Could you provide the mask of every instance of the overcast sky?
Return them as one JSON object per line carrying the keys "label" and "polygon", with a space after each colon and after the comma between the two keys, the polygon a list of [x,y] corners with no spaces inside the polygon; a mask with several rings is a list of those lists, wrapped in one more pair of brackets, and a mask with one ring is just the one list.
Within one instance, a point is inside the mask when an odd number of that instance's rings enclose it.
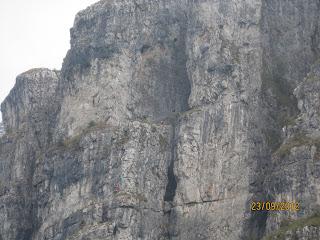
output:
{"label": "overcast sky", "polygon": [[73,24],[74,17],[77,12],[98,1],[99,0],[29,0],[25,1],[21,0],[0,0],[0,30],[1,34],[0,39],[0,103],[5,99],[15,82],[15,76],[32,68],[44,67],[54,69],[60,69],[64,57],[69,47],[70,36],[69,31]]}

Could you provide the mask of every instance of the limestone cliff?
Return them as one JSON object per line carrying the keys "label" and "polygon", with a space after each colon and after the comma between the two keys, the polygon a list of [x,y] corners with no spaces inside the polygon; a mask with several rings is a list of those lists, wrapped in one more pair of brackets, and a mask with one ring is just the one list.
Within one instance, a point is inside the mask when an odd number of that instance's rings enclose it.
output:
{"label": "limestone cliff", "polygon": [[[102,0],[77,14],[71,33],[71,48],[66,55],[61,71],[34,69],[18,76],[15,86],[1,106],[5,131],[0,140],[0,240],[129,239],[189,240],[208,239],[218,240],[263,239],[320,239],[320,223],[318,214],[320,201],[319,175],[320,127],[319,123],[320,57],[320,0]],[[250,201],[268,201],[297,201],[302,204],[300,212],[251,212]]]}
{"label": "limestone cliff", "polygon": [[2,122],[0,122],[0,137],[4,135],[5,133],[4,127]]}

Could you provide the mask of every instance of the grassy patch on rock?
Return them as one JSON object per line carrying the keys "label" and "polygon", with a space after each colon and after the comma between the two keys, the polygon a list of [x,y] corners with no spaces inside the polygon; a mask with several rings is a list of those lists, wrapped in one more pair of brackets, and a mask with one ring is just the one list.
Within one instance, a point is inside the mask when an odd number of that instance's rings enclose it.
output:
{"label": "grassy patch on rock", "polygon": [[314,74],[311,74],[307,76],[306,81],[309,82],[313,82],[320,81],[320,80],[319,76],[318,76]]}
{"label": "grassy patch on rock", "polygon": [[159,136],[159,143],[161,151],[161,152],[165,152],[169,144],[168,143],[167,139],[161,134]]}
{"label": "grassy patch on rock", "polygon": [[178,115],[178,117],[182,117],[188,115],[189,115],[196,112],[200,112],[202,111],[199,107],[196,107],[192,108],[188,110],[183,112],[179,112]]}
{"label": "grassy patch on rock", "polygon": [[297,116],[287,116],[287,117],[283,119],[283,125],[286,126],[294,126],[296,124]]}
{"label": "grassy patch on rock", "polygon": [[101,130],[106,128],[109,127],[107,123],[105,122],[100,122],[90,121],[87,126],[87,127],[81,130],[80,133],[79,133],[74,136],[68,138],[64,140],[62,140],[58,143],[58,147],[62,147],[68,149],[75,148],[79,148],[80,142],[83,137],[88,134],[92,132]]}
{"label": "grassy patch on rock", "polygon": [[285,143],[280,146],[275,152],[274,155],[278,156],[283,157],[289,154],[292,148],[293,149],[294,147],[307,146],[311,146],[313,145],[317,147],[318,150],[320,147],[320,139],[312,139],[314,138],[309,137],[304,133],[298,133],[291,138]]}
{"label": "grassy patch on rock", "polygon": [[296,220],[286,220],[282,222],[279,229],[275,232],[263,238],[263,240],[282,240],[286,239],[286,235],[290,232],[294,233],[294,232],[307,226],[318,227],[320,227],[320,216],[319,214],[315,214],[309,217],[303,218]]}

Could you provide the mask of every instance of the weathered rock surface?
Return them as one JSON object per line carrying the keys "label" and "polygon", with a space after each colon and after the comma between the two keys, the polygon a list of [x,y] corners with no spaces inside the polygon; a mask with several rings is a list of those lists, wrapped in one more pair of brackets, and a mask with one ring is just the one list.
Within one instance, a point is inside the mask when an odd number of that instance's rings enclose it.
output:
{"label": "weathered rock surface", "polygon": [[[300,219],[311,215],[318,211],[320,189],[318,155],[320,144],[319,109],[320,75],[318,59],[320,55],[320,0],[244,0],[192,1],[186,0],[103,0],[78,13],[71,31],[71,48],[67,54],[61,72],[35,68],[19,76],[15,86],[1,107],[6,134],[0,138],[0,240],[129,239],[212,239],[216,240],[261,239],[277,230],[286,218]],[[250,211],[251,200],[262,201],[298,201],[301,205],[301,211],[294,213],[281,212],[273,214]],[[288,234],[287,239],[320,239],[319,228],[307,224]]]}
{"label": "weathered rock surface", "polygon": [[307,216],[319,211],[320,206],[319,191],[320,180],[319,169],[320,134],[319,133],[320,127],[319,123],[320,105],[320,64],[318,63],[311,68],[311,71],[295,90],[294,93],[297,98],[300,113],[296,118],[291,120],[283,129],[282,134],[285,140],[273,155],[271,173],[266,180],[266,184],[275,201],[284,202],[297,201],[300,205],[300,211],[285,214],[283,213],[272,214],[268,219],[268,226],[271,230],[276,228],[283,220],[290,219],[296,219],[303,216]]}
{"label": "weathered rock surface", "polygon": [[0,122],[0,137],[4,135],[5,134],[5,130],[2,122]]}
{"label": "weathered rock surface", "polygon": [[319,227],[307,226],[300,229],[294,230],[290,230],[281,234],[277,235],[274,235],[267,238],[265,239],[270,239],[289,240],[293,240],[297,239],[302,240],[310,240],[319,239],[320,234],[320,230]]}
{"label": "weathered rock surface", "polygon": [[295,239],[304,240],[309,240],[318,239],[320,235],[320,229],[316,227],[311,227],[307,226],[302,229],[300,229],[295,232],[289,232],[286,237],[286,240],[291,240]]}

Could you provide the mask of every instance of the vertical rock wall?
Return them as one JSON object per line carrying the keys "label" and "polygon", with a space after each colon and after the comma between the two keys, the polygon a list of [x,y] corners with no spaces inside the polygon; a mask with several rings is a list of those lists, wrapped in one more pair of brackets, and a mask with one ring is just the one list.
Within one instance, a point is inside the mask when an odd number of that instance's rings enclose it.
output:
{"label": "vertical rock wall", "polygon": [[[30,240],[99,239],[261,239],[264,235],[274,233],[286,218],[303,219],[317,211],[319,190],[317,173],[318,131],[318,66],[315,61],[319,58],[319,1],[239,0],[212,1],[170,0],[103,0],[80,12],[76,17],[71,33],[71,48],[65,58],[61,73],[44,69],[31,70],[19,76],[16,85],[1,107],[6,133],[0,141],[0,239]],[[265,212],[250,212],[251,200],[296,200],[303,203],[301,212],[289,215],[282,213],[272,215]],[[317,227],[310,229],[299,224],[300,228],[288,232],[288,237],[305,236],[307,240],[319,232]]]}

